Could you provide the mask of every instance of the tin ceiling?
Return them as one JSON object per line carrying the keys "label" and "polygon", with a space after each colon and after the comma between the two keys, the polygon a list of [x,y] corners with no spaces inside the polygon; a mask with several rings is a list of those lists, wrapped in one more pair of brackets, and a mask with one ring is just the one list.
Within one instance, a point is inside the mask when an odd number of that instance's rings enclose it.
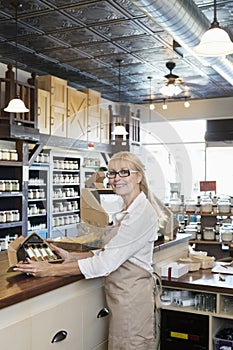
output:
{"label": "tin ceiling", "polygon": [[[233,96],[233,54],[223,59],[201,59],[193,55],[191,48],[197,45],[201,36],[213,20],[213,1],[207,0],[115,0],[89,1],[79,0],[21,0],[22,6],[18,11],[18,49],[17,58],[19,68],[39,75],[50,74],[60,77],[68,81],[69,85],[78,89],[90,88],[100,92],[104,98],[114,101],[119,100],[119,67],[116,60],[121,60],[121,102],[144,103],[146,99],[150,97],[150,86],[148,78],[151,75],[152,91],[156,99],[161,99],[160,89],[164,82],[164,75],[169,73],[165,65],[167,61],[173,61],[177,65],[172,72],[182,78],[183,83],[180,85],[183,91],[178,97],[182,97],[187,89],[193,99],[226,97]],[[0,62],[15,65],[16,52],[15,43],[16,39],[15,26],[15,9],[9,0],[1,0],[0,5]],[[232,40],[233,26],[233,1],[217,0],[217,18],[223,28],[227,30]]]}

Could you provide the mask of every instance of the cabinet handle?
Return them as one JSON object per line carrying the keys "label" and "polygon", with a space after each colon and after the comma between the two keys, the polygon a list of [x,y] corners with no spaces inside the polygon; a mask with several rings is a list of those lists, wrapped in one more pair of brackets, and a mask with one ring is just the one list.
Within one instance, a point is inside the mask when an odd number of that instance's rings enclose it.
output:
{"label": "cabinet handle", "polygon": [[109,312],[108,308],[104,307],[104,308],[100,310],[97,316],[97,318],[101,318],[106,316],[110,313]]}
{"label": "cabinet handle", "polygon": [[51,342],[52,343],[59,342],[65,340],[67,336],[67,331],[63,330],[59,331],[54,335],[54,336]]}

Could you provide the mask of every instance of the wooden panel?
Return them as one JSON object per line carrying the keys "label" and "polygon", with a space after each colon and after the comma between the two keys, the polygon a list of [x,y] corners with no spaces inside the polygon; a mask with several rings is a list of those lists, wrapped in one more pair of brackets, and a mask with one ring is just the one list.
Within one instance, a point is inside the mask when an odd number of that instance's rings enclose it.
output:
{"label": "wooden panel", "polygon": [[100,117],[96,117],[90,116],[88,114],[88,136],[87,134],[88,141],[99,142],[100,142]]}
{"label": "wooden panel", "polygon": [[110,138],[109,133],[109,125],[110,121],[109,110],[107,109],[100,108],[100,142],[103,143],[109,143]]}
{"label": "wooden panel", "polygon": [[43,76],[39,76],[38,79],[38,88],[49,91],[51,94],[51,105],[53,106],[65,108],[67,107],[67,81],[54,76],[49,75],[45,75]]}
{"label": "wooden panel", "polygon": [[66,137],[66,114],[66,109],[57,107],[55,106],[51,106],[51,124],[50,128],[51,132],[52,135]]}
{"label": "wooden panel", "polygon": [[67,88],[67,138],[73,138],[81,140],[87,140],[87,95],[86,93],[69,88]]}
{"label": "wooden panel", "polygon": [[99,92],[89,89],[84,89],[83,92],[85,92],[87,94],[88,98],[88,115],[93,117],[100,118],[100,109],[101,95]]}
{"label": "wooden panel", "polygon": [[49,134],[50,134],[50,92],[46,91],[47,90],[38,89],[38,126],[40,133]]}

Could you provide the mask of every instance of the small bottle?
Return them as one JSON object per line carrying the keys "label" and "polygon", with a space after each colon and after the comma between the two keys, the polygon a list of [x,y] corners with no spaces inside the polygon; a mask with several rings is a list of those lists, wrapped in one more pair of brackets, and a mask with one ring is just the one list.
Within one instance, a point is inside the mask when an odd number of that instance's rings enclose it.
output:
{"label": "small bottle", "polygon": [[32,261],[36,261],[38,259],[36,259],[34,250],[29,245],[25,244],[24,247],[25,250],[28,256]]}
{"label": "small bottle", "polygon": [[52,249],[45,243],[43,245],[43,249],[44,247],[49,257],[49,259],[53,260],[57,260],[57,256],[53,253]]}
{"label": "small bottle", "polygon": [[49,260],[49,256],[46,250],[43,246],[44,245],[38,245],[38,248],[42,256],[44,261],[48,261]]}
{"label": "small bottle", "polygon": [[32,245],[33,250],[35,254],[37,262],[38,261],[43,261],[43,258],[38,248],[38,246]]}

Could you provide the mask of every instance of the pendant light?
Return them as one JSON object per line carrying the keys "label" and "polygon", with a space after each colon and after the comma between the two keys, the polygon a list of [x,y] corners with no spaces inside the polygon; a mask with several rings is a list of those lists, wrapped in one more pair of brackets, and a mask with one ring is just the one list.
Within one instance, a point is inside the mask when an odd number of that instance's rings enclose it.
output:
{"label": "pendant light", "polygon": [[150,93],[149,97],[150,103],[149,108],[151,111],[155,109],[155,107],[153,103],[152,102],[152,77],[150,76],[146,77],[150,80]]}
{"label": "pendant light", "polygon": [[22,4],[17,0],[11,4],[15,7],[15,20],[16,42],[16,54],[15,52],[16,57],[15,76],[15,98],[11,100],[6,108],[4,108],[4,111],[12,113],[24,113],[29,112],[29,109],[27,108],[26,107],[23,101],[23,100],[20,99],[17,93],[17,88],[18,78],[17,74],[18,66],[17,53],[18,55],[18,8],[22,6]]}
{"label": "pendant light", "polygon": [[197,55],[211,57],[225,56],[229,54],[233,53],[233,42],[231,41],[229,36],[227,32],[219,26],[219,22],[217,20],[217,14],[216,16],[217,9],[216,0],[214,0],[214,18],[210,28],[206,31],[202,37],[200,43],[193,50]]}
{"label": "pendant light", "polygon": [[[111,133],[114,136],[123,136],[124,141],[126,139],[126,135],[128,135],[128,132],[126,130],[124,125],[116,125]],[[121,59],[117,59],[116,61],[118,64],[118,87],[119,85],[118,94],[118,99],[120,105],[121,97],[121,64],[122,60]]]}
{"label": "pendant light", "polygon": [[166,96],[170,97],[175,96],[181,93],[182,91],[180,87],[172,83],[167,83],[165,86],[164,84],[160,90],[161,93],[165,96]]}

